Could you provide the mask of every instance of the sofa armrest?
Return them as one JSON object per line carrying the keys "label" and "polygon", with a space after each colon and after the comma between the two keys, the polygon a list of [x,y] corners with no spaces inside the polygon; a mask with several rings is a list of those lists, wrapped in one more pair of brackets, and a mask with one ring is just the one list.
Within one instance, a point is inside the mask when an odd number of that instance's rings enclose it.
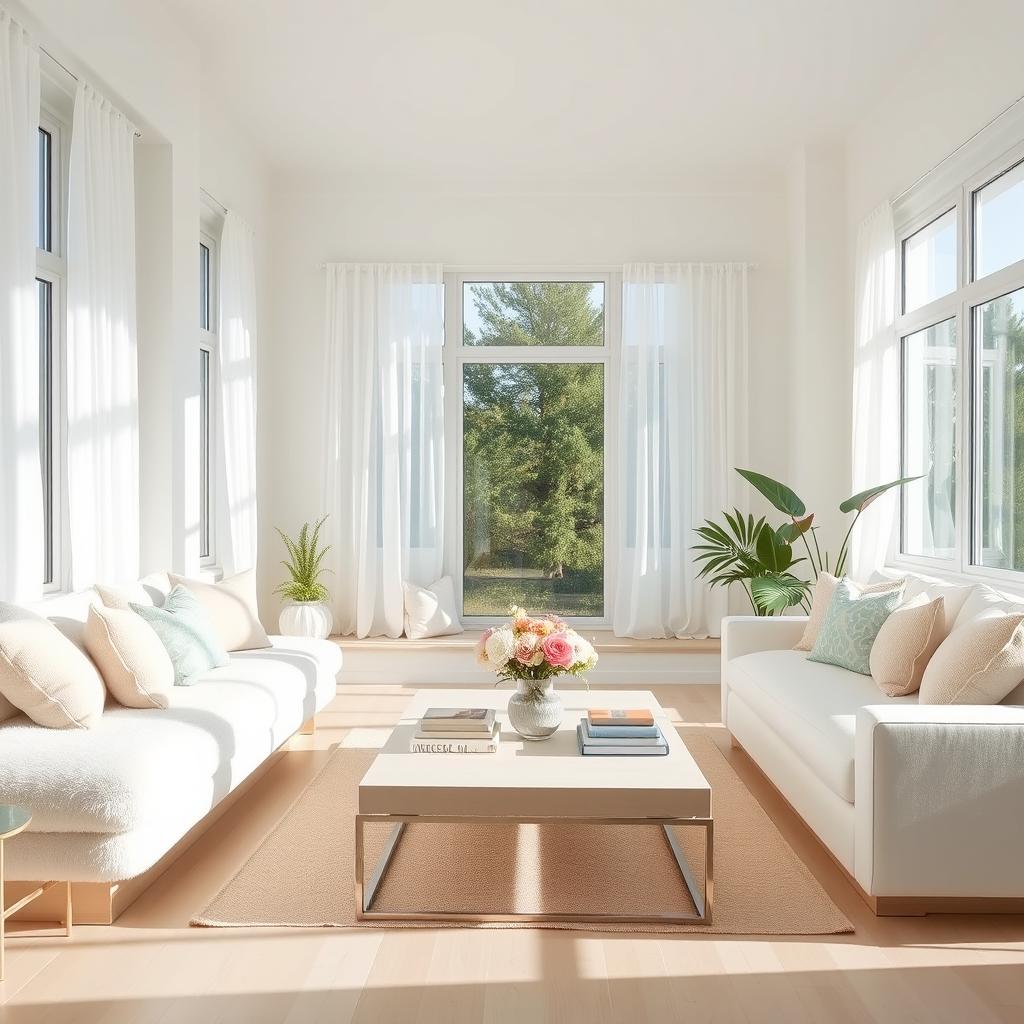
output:
{"label": "sofa armrest", "polygon": [[725,663],[741,656],[761,651],[792,649],[802,636],[807,622],[807,616],[749,616],[728,616],[723,618],[721,626],[721,668],[720,677],[722,722],[727,725],[728,695],[728,675]]}
{"label": "sofa armrest", "polygon": [[857,713],[855,747],[855,874],[859,885],[874,896],[965,897],[1024,897],[1024,874],[1020,859],[1024,835],[1024,708],[1003,705],[987,706],[901,704],[862,707]]}
{"label": "sofa armrest", "polygon": [[806,616],[728,616],[722,619],[721,634],[721,656],[723,662],[751,653],[768,650],[792,649],[802,636],[808,620]]}

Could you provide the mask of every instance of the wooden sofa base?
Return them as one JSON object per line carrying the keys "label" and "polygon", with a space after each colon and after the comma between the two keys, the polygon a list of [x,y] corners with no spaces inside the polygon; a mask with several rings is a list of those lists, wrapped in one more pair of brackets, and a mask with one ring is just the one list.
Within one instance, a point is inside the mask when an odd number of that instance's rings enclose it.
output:
{"label": "wooden sofa base", "polygon": [[857,881],[814,832],[773,781],[747,752],[739,741],[730,733],[731,747],[742,752],[751,765],[795,815],[803,822],[814,839],[873,913],[880,917],[924,916],[930,914],[1024,914],[1024,898],[1012,897],[884,897],[874,896],[866,892]]}
{"label": "wooden sofa base", "polygon": [[[71,887],[72,914],[76,925],[110,925],[223,815],[235,805],[286,753],[291,740],[287,740],[171,848],[160,860],[144,873],[129,880],[110,882],[72,882]],[[47,922],[63,920],[64,908],[64,892],[62,887],[56,887],[56,891],[47,892],[13,916],[12,920]],[[14,881],[5,883],[4,889],[7,902],[12,903],[38,886],[38,882]],[[312,735],[315,730],[315,717],[303,724],[297,735]]]}

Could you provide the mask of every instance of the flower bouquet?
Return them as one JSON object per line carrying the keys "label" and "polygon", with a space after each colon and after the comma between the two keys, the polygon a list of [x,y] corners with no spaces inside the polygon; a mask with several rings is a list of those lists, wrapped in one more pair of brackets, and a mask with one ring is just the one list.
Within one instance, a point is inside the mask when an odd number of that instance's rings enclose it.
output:
{"label": "flower bouquet", "polygon": [[477,646],[477,663],[497,674],[498,682],[517,681],[517,690],[509,702],[509,719],[515,730],[528,739],[543,739],[556,731],[562,719],[562,704],[552,687],[555,678],[567,674],[585,678],[585,673],[597,665],[598,655],[591,644],[555,615],[531,617],[521,608],[513,606],[511,623],[486,630]]}

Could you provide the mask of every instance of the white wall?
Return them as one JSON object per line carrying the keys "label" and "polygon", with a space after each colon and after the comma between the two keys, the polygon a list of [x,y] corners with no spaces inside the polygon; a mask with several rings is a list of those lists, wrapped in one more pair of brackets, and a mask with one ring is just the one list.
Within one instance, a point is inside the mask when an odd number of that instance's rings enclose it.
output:
{"label": "white wall", "polygon": [[258,271],[266,269],[268,170],[259,152],[221,116],[215,100],[202,95],[199,50],[159,4],[116,0],[5,0],[22,20],[33,29],[42,46],[76,75],[95,84],[139,125],[143,136],[137,145],[138,329],[140,375],[140,445],[142,508],[142,571],[169,568],[193,572],[198,564],[198,484],[196,430],[198,398],[198,243],[201,185],[244,214],[256,227]]}
{"label": "white wall", "polygon": [[541,266],[615,265],[642,260],[750,261],[758,265],[751,278],[752,385],[750,462],[766,472],[785,476],[789,469],[787,402],[789,382],[786,354],[790,329],[788,225],[789,201],[783,176],[757,172],[748,183],[719,188],[705,183],[663,194],[434,194],[350,192],[323,182],[292,178],[279,181],[274,189],[273,345],[264,345],[260,371],[267,386],[262,392],[261,595],[265,619],[273,614],[272,588],[279,578],[280,545],[272,526],[290,530],[320,514],[324,276],[318,265],[326,260],[436,260],[448,265]]}

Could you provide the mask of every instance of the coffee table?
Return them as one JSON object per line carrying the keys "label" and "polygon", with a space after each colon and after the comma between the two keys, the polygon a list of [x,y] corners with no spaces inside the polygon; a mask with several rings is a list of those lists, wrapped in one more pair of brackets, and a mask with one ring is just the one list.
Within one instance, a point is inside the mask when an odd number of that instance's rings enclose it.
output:
{"label": "coffee table", "polygon": [[[355,833],[356,917],[361,920],[453,920],[471,922],[567,921],[572,922],[711,923],[713,896],[713,826],[711,788],[653,694],[647,691],[562,691],[565,714],[560,730],[543,742],[525,742],[509,727],[506,710],[508,690],[448,690],[428,688],[415,695],[359,785]],[[424,907],[402,912],[374,910],[374,899],[409,823],[541,824],[578,823],[661,827],[695,908],[695,913],[624,914],[620,913],[539,914],[443,912]],[[669,745],[668,755],[659,757],[579,756],[575,728],[588,708],[650,708]],[[497,710],[502,734],[497,754],[411,754],[408,745],[426,708],[431,707],[488,707]],[[702,890],[672,828],[681,826],[699,828],[704,834],[704,886]],[[393,825],[381,855],[367,879],[364,844],[364,827],[377,822]]]}

